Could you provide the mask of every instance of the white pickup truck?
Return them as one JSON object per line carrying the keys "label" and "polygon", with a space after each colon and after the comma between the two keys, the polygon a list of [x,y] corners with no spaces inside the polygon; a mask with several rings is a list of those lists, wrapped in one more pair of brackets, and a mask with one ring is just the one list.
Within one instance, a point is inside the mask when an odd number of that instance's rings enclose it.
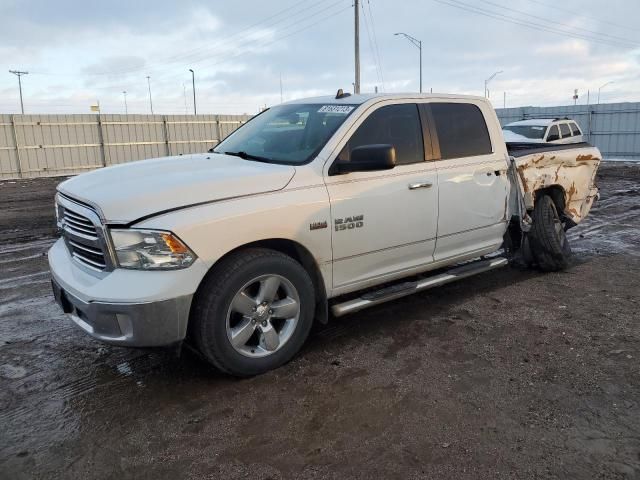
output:
{"label": "white pickup truck", "polygon": [[340,91],[334,96],[293,101],[265,110],[206,153],[140,161],[86,173],[59,184],[55,207],[61,236],[48,253],[54,294],[64,311],[83,330],[101,341],[123,346],[160,346],[188,340],[216,367],[235,376],[255,375],[277,367],[291,359],[305,342],[314,321],[326,322],[330,312],[338,316],[502,266],[515,257],[544,271],[565,268],[571,253],[564,231],[584,219],[598,193],[594,181],[601,153],[587,144],[528,146],[509,151],[490,103],[483,98],[454,95],[348,95]]}

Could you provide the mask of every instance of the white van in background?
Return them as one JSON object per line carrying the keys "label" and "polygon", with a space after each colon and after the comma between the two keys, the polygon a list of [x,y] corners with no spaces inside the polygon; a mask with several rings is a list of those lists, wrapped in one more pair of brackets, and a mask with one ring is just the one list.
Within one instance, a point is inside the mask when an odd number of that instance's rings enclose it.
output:
{"label": "white van in background", "polygon": [[585,141],[584,136],[576,121],[566,119],[536,119],[526,120],[510,123],[503,127],[503,134],[506,143],[549,143],[558,144],[581,143]]}

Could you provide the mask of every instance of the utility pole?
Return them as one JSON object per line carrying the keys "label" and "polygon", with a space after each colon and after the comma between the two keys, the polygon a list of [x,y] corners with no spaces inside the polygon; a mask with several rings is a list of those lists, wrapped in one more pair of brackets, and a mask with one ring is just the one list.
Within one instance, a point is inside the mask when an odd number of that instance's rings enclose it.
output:
{"label": "utility pole", "polygon": [[9,72],[17,76],[18,77],[19,85],[20,102],[21,108],[21,113],[24,114],[23,96],[22,92],[21,81],[21,76],[26,75],[29,73],[25,71],[9,70]]}
{"label": "utility pole", "polygon": [[154,114],[153,107],[151,91],[150,82],[150,76],[147,76],[148,84],[148,90],[150,106],[150,110],[152,115]]}
{"label": "utility pole", "polygon": [[195,74],[193,69],[189,69],[192,75],[192,80],[193,98],[194,116],[197,115],[196,99],[195,80]]}
{"label": "utility pole", "polygon": [[505,90],[504,94],[503,103],[503,108],[507,109],[506,108],[506,102],[507,94]]}
{"label": "utility pole", "polygon": [[127,92],[125,91],[123,91],[124,101],[125,111],[125,115],[129,114],[128,113],[127,100]]}
{"label": "utility pole", "polygon": [[354,0],[354,17],[355,27],[354,31],[355,49],[355,72],[354,93],[359,95],[360,91],[360,60],[359,37],[359,10],[360,0]]}
{"label": "utility pole", "polygon": [[422,41],[417,39],[412,36],[402,32],[393,34],[396,35],[402,35],[415,46],[419,49],[419,90],[421,94],[423,90],[422,86],[423,82],[422,53]]}

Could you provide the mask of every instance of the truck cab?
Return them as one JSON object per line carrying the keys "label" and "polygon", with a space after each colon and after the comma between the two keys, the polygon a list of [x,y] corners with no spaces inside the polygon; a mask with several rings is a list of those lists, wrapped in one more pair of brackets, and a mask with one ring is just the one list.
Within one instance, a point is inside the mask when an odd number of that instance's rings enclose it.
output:
{"label": "truck cab", "polygon": [[[526,191],[533,174],[525,154],[517,162],[509,155],[496,114],[485,98],[452,95],[350,95],[340,92],[335,96],[298,100],[269,108],[206,153],[135,162],[90,172],[64,182],[58,187],[57,210],[62,236],[49,253],[54,292],[62,308],[81,329],[103,342],[128,346],[160,346],[188,340],[216,367],[235,376],[255,375],[276,367],[291,359],[304,343],[314,320],[325,322],[330,311],[337,316],[506,264],[505,257],[483,257],[499,251],[515,221],[520,245],[539,193],[555,186],[537,177],[536,190]],[[591,148],[562,154],[592,158],[588,174],[575,189],[568,204],[581,209],[575,225],[588,212],[594,193],[592,182],[600,155]],[[545,202],[546,213],[562,222],[565,207],[557,193],[557,208]],[[551,233],[561,249],[564,236],[556,229]],[[549,256],[551,269],[564,264]]]}

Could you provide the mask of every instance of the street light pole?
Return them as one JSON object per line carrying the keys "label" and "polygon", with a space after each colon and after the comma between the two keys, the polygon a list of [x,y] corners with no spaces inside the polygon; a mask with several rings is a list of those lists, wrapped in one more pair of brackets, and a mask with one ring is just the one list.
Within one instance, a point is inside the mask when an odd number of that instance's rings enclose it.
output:
{"label": "street light pole", "polygon": [[401,32],[393,34],[397,36],[402,35],[415,46],[419,49],[419,90],[421,94],[423,90],[423,79],[422,56],[422,41],[415,38],[408,34]]}
{"label": "street light pole", "polygon": [[194,116],[197,115],[196,99],[195,80],[195,74],[193,69],[189,69],[192,75],[192,82],[193,96],[194,112]]}
{"label": "street light pole", "polygon": [[154,114],[153,107],[151,91],[150,82],[150,76],[147,76],[148,84],[148,90],[150,106],[150,110],[152,115]]}
{"label": "street light pole", "polygon": [[125,112],[126,116],[128,114],[127,99],[127,92],[125,91],[123,91],[124,100]]}
{"label": "street light pole", "polygon": [[20,104],[21,106],[21,113],[24,114],[23,97],[21,83],[21,76],[26,75],[29,73],[25,71],[9,70],[9,72],[17,76],[18,77],[19,85]]}
{"label": "street light pole", "polygon": [[601,86],[598,90],[598,97],[597,104],[600,104],[600,100],[601,90],[605,87],[609,85],[614,83],[613,81],[609,81]]}
{"label": "street light pole", "polygon": [[485,81],[485,98],[489,98],[489,93],[488,86],[491,81],[498,75],[504,72],[502,71],[497,71],[487,79]]}

